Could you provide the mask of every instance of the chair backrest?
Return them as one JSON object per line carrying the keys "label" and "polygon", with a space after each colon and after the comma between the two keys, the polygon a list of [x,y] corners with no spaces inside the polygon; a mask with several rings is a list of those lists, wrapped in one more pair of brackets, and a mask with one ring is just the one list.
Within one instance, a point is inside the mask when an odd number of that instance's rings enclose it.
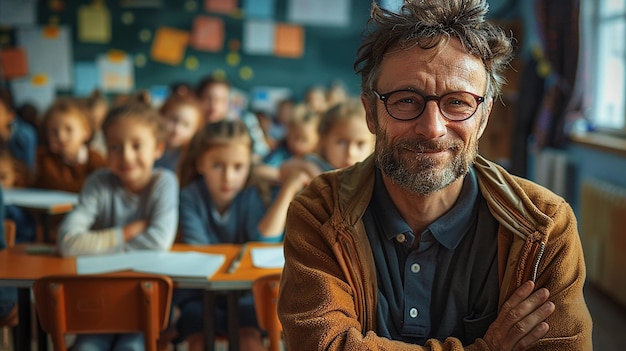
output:
{"label": "chair backrest", "polygon": [[4,232],[5,242],[7,247],[12,247],[15,245],[16,235],[16,224],[13,220],[9,219],[4,219]]}
{"label": "chair backrest", "polygon": [[92,334],[142,332],[144,335],[146,351],[156,351],[159,334],[168,325],[173,283],[169,277],[149,274],[130,274],[128,275],[67,275],[49,276],[38,279],[33,286],[36,309],[43,330],[50,334],[55,350],[66,350],[65,333],[77,334],[86,333]]}
{"label": "chair backrest", "polygon": [[259,326],[268,333],[270,344],[270,351],[276,351],[280,350],[281,335],[282,331],[282,326],[278,317],[277,310],[278,295],[280,282],[281,273],[276,273],[257,278],[253,283],[252,291],[253,291],[255,309]]}

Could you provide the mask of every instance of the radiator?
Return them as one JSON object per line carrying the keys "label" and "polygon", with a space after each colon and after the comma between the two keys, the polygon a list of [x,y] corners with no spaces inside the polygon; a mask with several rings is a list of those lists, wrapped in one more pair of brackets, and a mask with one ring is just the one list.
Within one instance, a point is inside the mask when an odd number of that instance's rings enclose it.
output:
{"label": "radiator", "polygon": [[580,232],[587,269],[587,279],[598,286],[622,305],[626,306],[626,189],[618,186],[594,179],[588,179],[583,182],[581,191],[580,208]]}

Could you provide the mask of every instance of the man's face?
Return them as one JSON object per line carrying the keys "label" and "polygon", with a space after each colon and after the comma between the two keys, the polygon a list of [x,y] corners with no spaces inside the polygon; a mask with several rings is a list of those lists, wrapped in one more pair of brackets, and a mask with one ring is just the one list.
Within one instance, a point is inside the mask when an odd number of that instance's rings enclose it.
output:
{"label": "man's face", "polygon": [[[377,164],[385,175],[402,188],[409,192],[421,195],[429,195],[444,188],[466,173],[478,153],[478,140],[485,128],[492,103],[491,99],[480,105],[473,116],[463,121],[449,121],[442,116],[436,102],[430,101],[419,118],[407,121],[396,120],[389,115],[382,100],[377,99],[373,102],[362,98],[367,114],[368,126],[377,136],[375,151]],[[481,96],[485,94],[487,81],[485,68],[479,59],[465,53],[459,41],[452,40],[442,49],[424,50],[418,47],[404,50],[392,50],[386,54],[381,66],[378,82],[374,89],[382,94],[401,89],[409,89],[417,91],[424,95],[435,95],[440,96],[451,91],[467,91]]]}

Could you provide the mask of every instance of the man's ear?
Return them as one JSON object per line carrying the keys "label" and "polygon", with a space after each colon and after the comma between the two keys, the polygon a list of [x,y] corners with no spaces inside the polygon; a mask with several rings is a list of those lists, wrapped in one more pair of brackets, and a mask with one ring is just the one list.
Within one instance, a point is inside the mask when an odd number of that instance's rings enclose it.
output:
{"label": "man's ear", "polygon": [[365,110],[366,118],[367,125],[369,130],[372,134],[376,134],[376,123],[374,119],[376,118],[374,112],[375,106],[372,106],[369,99],[362,93],[360,96],[362,104],[363,104]]}

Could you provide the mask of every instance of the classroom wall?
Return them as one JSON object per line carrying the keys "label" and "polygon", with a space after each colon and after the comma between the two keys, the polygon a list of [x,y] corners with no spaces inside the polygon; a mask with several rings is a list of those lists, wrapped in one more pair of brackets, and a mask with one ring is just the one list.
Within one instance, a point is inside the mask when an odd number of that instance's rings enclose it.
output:
{"label": "classroom wall", "polygon": [[[121,4],[128,0],[102,0],[111,15],[111,40],[107,43],[86,43],[78,40],[78,11],[81,7],[98,3],[98,0],[24,0],[36,3],[36,22],[40,25],[57,24],[69,27],[71,32],[72,58],[76,64],[94,62],[99,55],[106,54],[111,49],[124,51],[133,61],[135,89],[149,89],[155,86],[165,86],[177,82],[197,83],[202,77],[218,72],[222,73],[238,88],[248,93],[256,86],[289,87],[295,98],[301,99],[306,89],[313,85],[327,85],[336,80],[343,82],[352,95],[359,94],[359,77],[353,72],[353,65],[369,13],[372,0],[346,0],[349,4],[349,20],[346,26],[303,25],[305,33],[304,55],[299,58],[282,58],[266,55],[250,55],[239,49],[232,50],[230,43],[242,40],[244,23],[250,19],[242,11],[229,15],[207,12],[204,7],[205,0],[160,0],[161,6],[157,8],[125,8]],[[162,26],[191,31],[193,20],[198,16],[215,16],[224,20],[226,32],[222,51],[213,53],[186,48],[183,60],[180,64],[172,65],[156,62],[150,58],[150,49],[157,29]],[[517,12],[518,0],[490,0],[491,10],[490,16],[509,17]],[[274,3],[275,12],[273,20],[277,23],[288,23],[287,9],[290,2],[303,3],[295,0],[268,0]],[[400,0],[376,0],[381,3],[396,7]],[[240,56],[237,63],[228,62],[228,58],[233,52]],[[56,92],[65,95],[75,93],[71,88],[62,88]],[[3,46],[16,44],[14,38],[0,43]],[[146,41],[140,38],[142,32],[153,36]],[[243,9],[246,2],[256,0],[238,0],[239,7]],[[241,76],[242,69],[252,72],[251,77]],[[187,63],[190,58],[198,63],[191,68]],[[140,58],[146,58],[145,64],[139,65]],[[332,5],[333,0],[320,0]],[[129,13],[132,18],[132,22],[127,21]]]}
{"label": "classroom wall", "polygon": [[[89,61],[111,49],[121,50],[133,56],[142,55],[148,58],[144,67],[134,66],[136,88],[147,89],[155,85],[166,85],[176,82],[196,83],[203,77],[217,71],[224,72],[235,87],[248,91],[257,86],[290,87],[297,98],[301,98],[308,87],[315,84],[327,85],[335,80],[343,81],[351,93],[357,94],[359,90],[359,81],[352,68],[360,38],[361,32],[368,17],[370,2],[366,0],[351,0],[349,24],[344,27],[330,27],[305,25],[305,44],[304,55],[300,58],[282,58],[265,55],[249,55],[241,50],[229,50],[229,43],[234,40],[241,42],[244,22],[249,19],[244,15],[226,15],[206,12],[202,1],[196,0],[179,1],[163,0],[161,8],[124,8],[120,6],[121,1],[107,1],[106,5],[110,11],[112,24],[111,42],[107,44],[84,43],[77,40],[75,30],[73,34],[73,56],[76,61]],[[195,16],[217,16],[225,21],[225,38],[224,50],[216,53],[196,50],[186,47],[183,63],[174,66],[150,60],[151,41],[140,41],[140,32],[147,29],[153,36],[159,26],[165,26],[190,31]],[[38,21],[43,24],[53,21],[76,27],[76,12],[79,6],[92,4],[92,0],[65,1],[65,10],[61,12],[51,10],[48,5],[49,1],[40,1],[38,7]],[[287,23],[287,0],[275,0],[275,22]],[[229,64],[226,57],[233,52],[238,53],[241,60],[236,64]],[[240,71],[242,67],[250,68],[254,75],[249,79],[242,78]],[[197,57],[198,66],[193,68],[186,67],[185,58]],[[132,13],[134,20],[132,24],[123,24],[122,17],[128,13]],[[189,10],[190,3],[194,4],[195,10]]]}

